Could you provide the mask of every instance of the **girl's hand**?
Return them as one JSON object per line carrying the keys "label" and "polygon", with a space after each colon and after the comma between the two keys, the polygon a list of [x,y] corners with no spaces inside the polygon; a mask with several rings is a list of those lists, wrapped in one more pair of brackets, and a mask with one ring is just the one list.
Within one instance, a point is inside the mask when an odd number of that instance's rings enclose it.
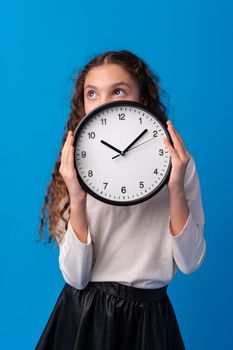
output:
{"label": "girl's hand", "polygon": [[74,148],[73,143],[74,139],[72,131],[69,131],[65,142],[62,150],[61,159],[61,164],[59,170],[60,174],[61,174],[69,192],[70,197],[70,201],[75,202],[79,202],[85,199],[86,199],[86,193],[82,188],[78,180],[76,171],[74,167]]}
{"label": "girl's hand", "polygon": [[165,139],[164,142],[169,152],[171,157],[172,167],[170,178],[167,185],[169,190],[173,189],[184,190],[184,179],[187,166],[191,156],[186,149],[181,137],[175,129],[170,120],[168,120],[167,123],[168,127],[168,131],[170,135],[173,142],[174,148],[170,143],[168,139]]}

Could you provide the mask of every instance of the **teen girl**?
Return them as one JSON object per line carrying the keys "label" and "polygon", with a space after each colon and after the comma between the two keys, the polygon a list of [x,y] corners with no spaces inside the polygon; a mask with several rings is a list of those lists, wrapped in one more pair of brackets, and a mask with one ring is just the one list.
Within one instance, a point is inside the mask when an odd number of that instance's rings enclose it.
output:
{"label": "teen girl", "polygon": [[[140,58],[128,51],[107,51],[95,57],[80,71],[71,103],[71,112],[66,125],[67,129],[63,138],[61,150],[55,166],[42,209],[40,237],[45,218],[44,211],[48,205],[49,219],[49,242],[55,237],[59,245],[59,264],[65,283],[36,347],[37,350],[113,350],[117,349],[126,350],[181,350],[185,348],[174,310],[167,293],[167,288],[178,269],[186,274],[190,274],[201,266],[206,253],[206,244],[203,233],[204,220],[199,181],[193,158],[187,150],[182,139],[166,116],[166,108],[160,100],[161,89],[159,85],[159,79]],[[166,138],[164,142],[171,156],[172,170],[168,184],[155,196],[146,201],[136,205],[119,207],[103,203],[86,193],[79,184],[74,166],[73,133],[77,125],[84,116],[98,106],[114,100],[126,100],[137,101],[149,106],[167,121],[167,127],[173,142],[173,147]]]}

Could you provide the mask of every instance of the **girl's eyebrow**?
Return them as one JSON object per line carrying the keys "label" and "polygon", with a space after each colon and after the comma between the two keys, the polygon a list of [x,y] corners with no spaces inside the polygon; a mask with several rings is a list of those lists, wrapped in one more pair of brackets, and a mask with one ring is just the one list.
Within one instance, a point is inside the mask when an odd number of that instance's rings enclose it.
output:
{"label": "girl's eyebrow", "polygon": [[[124,85],[130,88],[131,88],[131,85],[123,81],[115,83],[112,85],[111,84],[111,88],[113,88],[120,85]],[[87,86],[83,89],[86,90],[87,88],[91,88],[99,90],[98,89],[98,88],[93,85],[85,85]]]}

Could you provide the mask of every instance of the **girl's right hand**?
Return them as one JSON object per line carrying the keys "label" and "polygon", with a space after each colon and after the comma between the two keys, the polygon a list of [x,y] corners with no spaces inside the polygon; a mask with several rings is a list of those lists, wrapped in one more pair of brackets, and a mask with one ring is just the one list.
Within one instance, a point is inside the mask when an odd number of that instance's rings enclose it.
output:
{"label": "girl's right hand", "polygon": [[74,148],[73,143],[74,139],[72,131],[69,131],[61,153],[61,162],[60,166],[59,171],[66,185],[69,192],[70,197],[70,201],[81,201],[85,199],[86,199],[86,193],[82,188],[78,180],[76,171],[74,167]]}

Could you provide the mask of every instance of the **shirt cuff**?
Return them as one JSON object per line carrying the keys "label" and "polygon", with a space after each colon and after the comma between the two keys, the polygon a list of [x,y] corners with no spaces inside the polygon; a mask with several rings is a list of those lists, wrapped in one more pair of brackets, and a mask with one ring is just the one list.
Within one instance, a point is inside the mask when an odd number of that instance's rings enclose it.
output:
{"label": "shirt cuff", "polygon": [[200,266],[204,259],[206,254],[206,244],[205,240],[203,236],[203,227],[197,224],[193,218],[191,211],[181,232],[177,235],[172,235],[171,231],[170,222],[169,218],[169,227],[168,231],[172,241],[172,248],[174,259],[179,269],[185,274],[189,274],[196,270]]}
{"label": "shirt cuff", "polygon": [[88,243],[84,243],[79,240],[74,231],[70,221],[68,221],[68,226],[66,232],[64,236],[64,240],[60,246],[59,263],[60,269],[65,280],[68,283],[72,286],[78,289],[83,289],[86,285],[91,275],[93,254],[92,241],[90,233],[90,228],[88,228],[88,237],[87,239]]}

